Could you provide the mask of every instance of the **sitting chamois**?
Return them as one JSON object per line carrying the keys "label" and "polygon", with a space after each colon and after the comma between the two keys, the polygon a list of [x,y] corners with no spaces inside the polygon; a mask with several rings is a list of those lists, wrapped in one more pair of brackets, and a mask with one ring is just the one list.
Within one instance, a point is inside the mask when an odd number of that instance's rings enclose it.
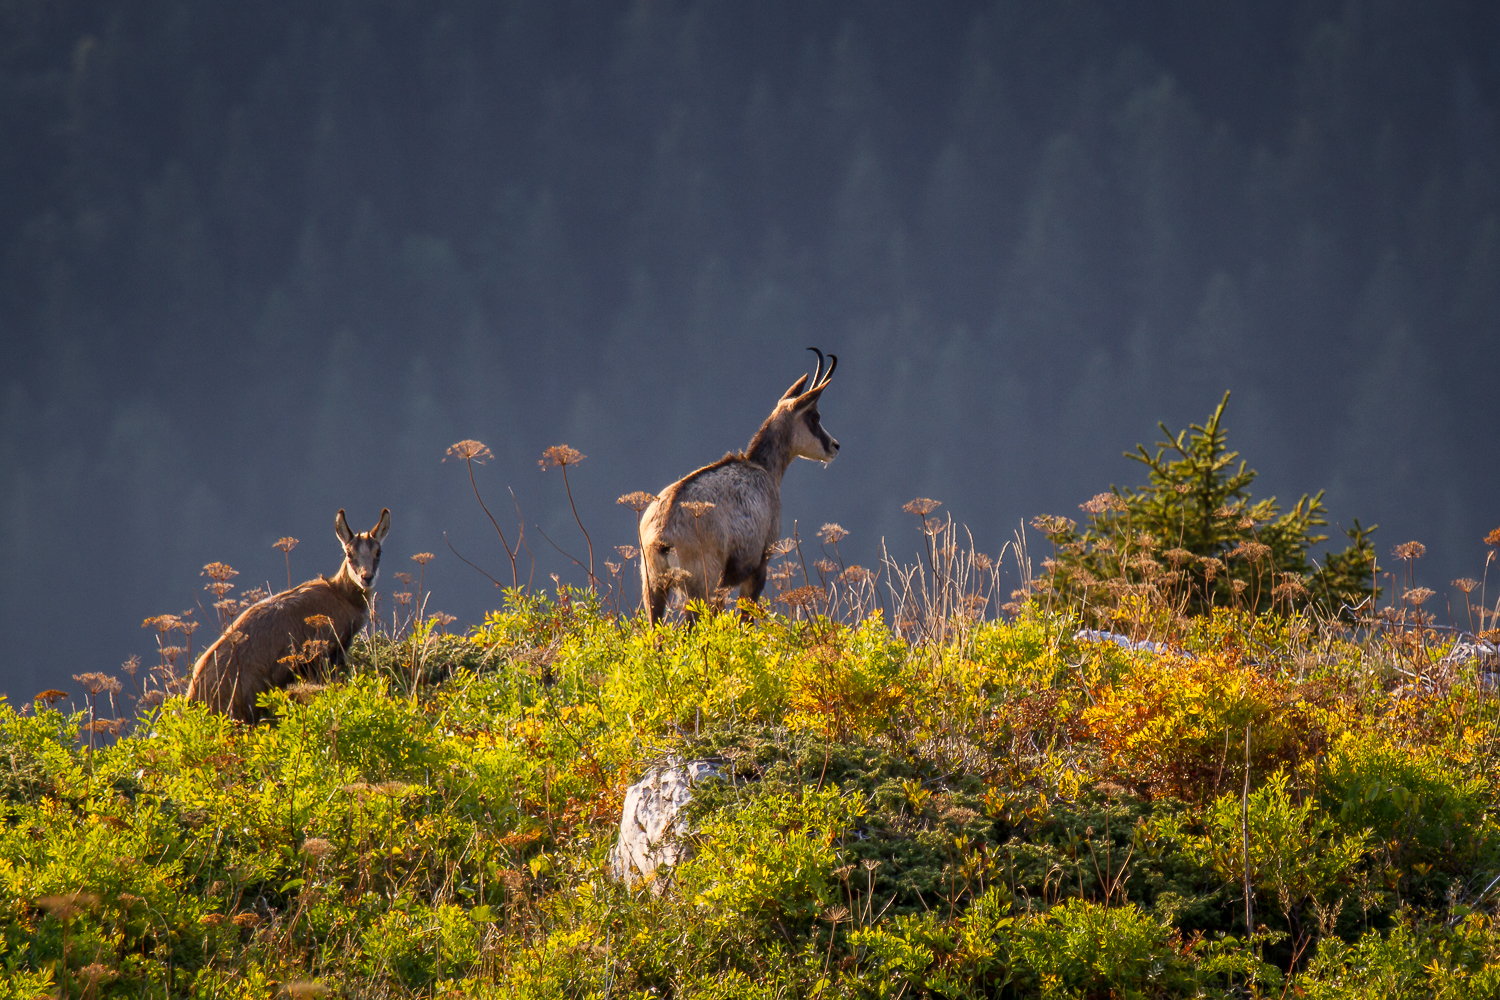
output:
{"label": "sitting chamois", "polygon": [[353,534],[342,509],[336,515],[336,531],[346,557],[335,577],[313,579],[256,603],[239,615],[225,633],[197,660],[186,698],[207,703],[212,709],[251,724],[260,718],[256,702],[259,693],[288,686],[295,678],[294,665],[327,655],[332,663],[341,663],[353,638],[368,620],[370,591],[377,576],[382,542],[390,527],[389,509],[384,509],[376,526],[370,532]]}
{"label": "sitting chamois", "polygon": [[817,403],[832,376],[838,357],[830,354],[827,374],[823,373],[824,358],[820,350],[808,348],[818,355],[818,368],[809,389],[806,374],[791,385],[742,453],[732,453],[668,486],[643,512],[641,523],[643,597],[651,624],[662,619],[670,590],[679,589],[690,599],[708,600],[716,589],[740,586],[740,596],[754,601],[764,589],[772,547],[779,537],[781,517],[780,484],[793,457],[830,462],[839,451],[839,443],[822,428]]}

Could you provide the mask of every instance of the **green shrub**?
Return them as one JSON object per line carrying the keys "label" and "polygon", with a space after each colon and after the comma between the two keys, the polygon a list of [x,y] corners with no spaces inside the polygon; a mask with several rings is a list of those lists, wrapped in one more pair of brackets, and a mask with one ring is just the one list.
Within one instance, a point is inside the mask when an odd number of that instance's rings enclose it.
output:
{"label": "green shrub", "polygon": [[1159,424],[1166,437],[1152,453],[1143,444],[1125,455],[1147,467],[1148,483],[1133,489],[1114,488],[1082,506],[1088,518],[1081,531],[1074,519],[1052,516],[1034,521],[1056,548],[1042,582],[1053,598],[1085,608],[1112,609],[1132,595],[1184,605],[1189,612],[1201,615],[1216,605],[1232,605],[1260,612],[1301,607],[1314,600],[1331,612],[1373,594],[1376,558],[1367,530],[1356,519],[1346,533],[1350,543],[1342,553],[1325,555],[1321,566],[1313,564],[1312,547],[1328,538],[1315,530],[1327,524],[1321,493],[1303,496],[1285,513],[1274,497],[1252,501],[1249,488],[1258,475],[1228,449],[1223,417],[1229,398],[1228,392],[1207,422],[1174,434]]}

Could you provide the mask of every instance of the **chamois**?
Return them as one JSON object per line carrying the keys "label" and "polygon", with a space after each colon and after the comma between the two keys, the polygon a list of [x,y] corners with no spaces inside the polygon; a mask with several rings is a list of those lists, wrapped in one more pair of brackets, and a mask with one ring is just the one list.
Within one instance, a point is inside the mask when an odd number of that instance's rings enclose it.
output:
{"label": "chamois", "polygon": [[662,619],[670,590],[679,589],[690,599],[708,600],[715,589],[740,586],[740,596],[755,600],[764,589],[772,547],[779,538],[781,518],[780,481],[794,457],[827,463],[836,456],[840,444],[821,427],[817,402],[832,376],[838,357],[829,354],[826,375],[822,351],[809,347],[818,357],[818,367],[810,385],[805,374],[790,386],[743,452],[731,453],[668,486],[642,513],[641,532],[643,598],[651,624]]}
{"label": "chamois", "polygon": [[260,718],[256,700],[259,693],[288,686],[295,679],[294,664],[327,655],[332,663],[341,663],[355,634],[368,621],[370,593],[377,575],[382,543],[390,528],[390,511],[384,508],[376,526],[368,532],[353,534],[341,508],[335,519],[336,533],[346,557],[334,578],[320,576],[254,604],[237,617],[226,632],[208,648],[196,662],[186,698],[204,702],[214,710],[251,724]]}

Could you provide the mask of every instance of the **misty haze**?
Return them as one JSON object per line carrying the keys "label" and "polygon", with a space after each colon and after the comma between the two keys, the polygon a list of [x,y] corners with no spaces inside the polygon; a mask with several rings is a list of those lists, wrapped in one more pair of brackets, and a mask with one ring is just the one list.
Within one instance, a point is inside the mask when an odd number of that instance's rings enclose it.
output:
{"label": "misty haze", "polygon": [[234,566],[236,593],[337,570],[336,510],[362,531],[390,508],[380,600],[424,551],[428,609],[478,623],[503,594],[448,546],[508,584],[510,563],[449,445],[474,438],[492,450],[475,481],[506,532],[522,511],[534,587],[586,580],[556,548],[585,552],[559,470],[538,468],[545,448],[566,443],[587,457],[568,468],[569,485],[600,562],[635,540],[635,515],[615,498],[663,486],[745,443],[819,348],[840,358],[820,405],[838,460],[794,463],[783,481],[783,535],[841,523],[849,560],[914,559],[924,542],[904,502],[933,497],[993,555],[1037,514],[1069,515],[1099,491],[1145,482],[1124,452],[1209,416],[1227,389],[1229,443],[1260,475],[1252,493],[1290,503],[1326,488],[1331,551],[1343,548],[1342,526],[1378,523],[1377,552],[1414,539],[1427,545],[1415,580],[1447,596],[1452,578],[1483,575],[1500,482],[1491,444],[1500,406],[1490,375],[1500,331],[1500,7],[1492,3],[615,3],[113,3],[0,3],[0,408],[0,690],[16,701],[155,648],[145,617],[211,604],[205,564]]}

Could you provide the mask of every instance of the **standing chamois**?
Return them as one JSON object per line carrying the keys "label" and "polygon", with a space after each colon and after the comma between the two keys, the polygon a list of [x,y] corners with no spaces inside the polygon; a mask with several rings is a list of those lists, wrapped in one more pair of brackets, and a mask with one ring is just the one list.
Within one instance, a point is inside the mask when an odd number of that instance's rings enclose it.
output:
{"label": "standing chamois", "polygon": [[263,600],[246,609],[197,661],[186,698],[207,703],[212,709],[251,724],[260,718],[256,702],[259,693],[288,686],[296,678],[295,667],[326,655],[331,663],[341,663],[354,636],[368,622],[370,593],[378,572],[382,542],[390,528],[390,511],[384,508],[376,527],[365,533],[352,533],[341,508],[336,515],[336,531],[346,557],[334,578],[321,576]]}
{"label": "standing chamois", "polygon": [[815,348],[808,348],[818,355],[818,368],[809,389],[806,374],[791,385],[742,453],[732,453],[668,486],[643,512],[641,527],[643,597],[651,624],[662,619],[670,590],[680,590],[690,599],[708,600],[716,589],[740,586],[740,596],[754,601],[764,589],[772,546],[779,538],[781,518],[780,481],[794,457],[827,463],[836,456],[840,444],[822,428],[817,403],[832,376],[838,357],[829,354],[827,374],[823,372],[824,356]]}

